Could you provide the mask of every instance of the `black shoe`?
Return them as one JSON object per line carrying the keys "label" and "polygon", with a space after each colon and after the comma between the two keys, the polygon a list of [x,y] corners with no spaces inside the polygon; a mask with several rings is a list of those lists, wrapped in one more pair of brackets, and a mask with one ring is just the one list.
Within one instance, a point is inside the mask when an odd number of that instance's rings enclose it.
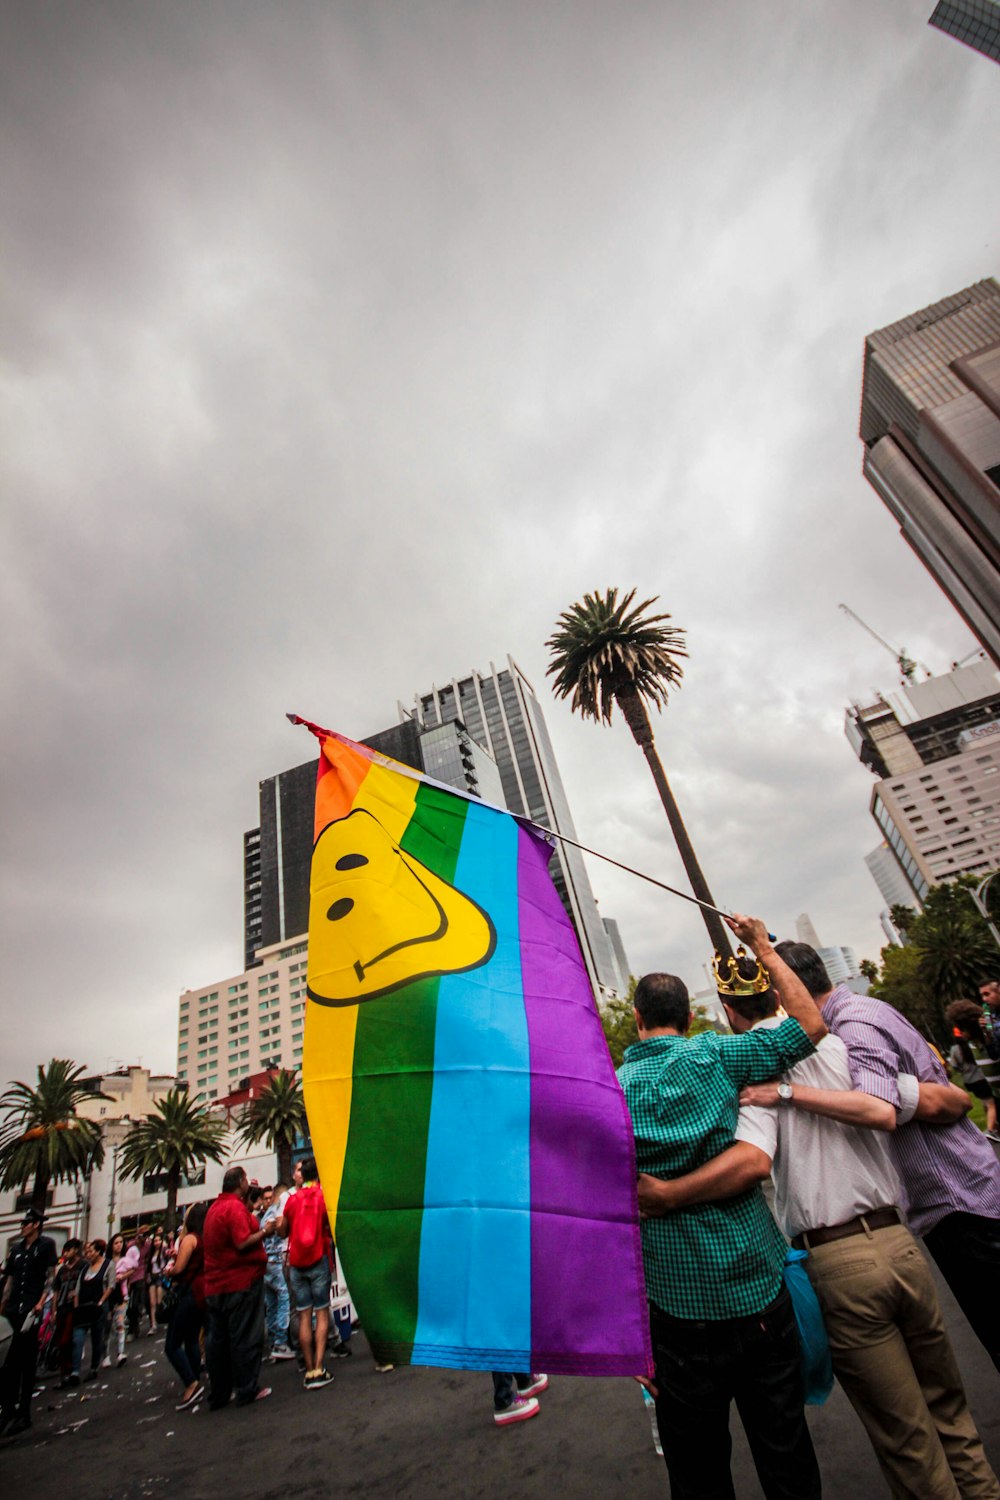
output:
{"label": "black shoe", "polygon": [[336,1359],[343,1359],[352,1356],[353,1351],[348,1344],[342,1342],[334,1346],[328,1347],[326,1353],[329,1358]]}

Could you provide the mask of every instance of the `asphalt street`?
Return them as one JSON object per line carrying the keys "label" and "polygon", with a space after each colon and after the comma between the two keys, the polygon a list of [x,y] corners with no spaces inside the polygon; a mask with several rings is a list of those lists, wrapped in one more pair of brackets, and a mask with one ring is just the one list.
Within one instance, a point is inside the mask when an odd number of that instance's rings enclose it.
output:
{"label": "asphalt street", "polygon": [[[352,1359],[337,1362],[332,1386],[305,1393],[294,1363],[265,1368],[273,1396],[246,1409],[174,1411],[179,1388],[162,1354],[162,1334],[128,1345],[129,1364],[74,1392],[59,1393],[50,1379],[41,1383],[34,1403],[32,1432],[0,1445],[0,1477],[5,1496],[30,1495],[35,1500],[172,1500],[308,1500],[360,1496],[402,1500],[441,1500],[446,1497],[522,1500],[615,1500],[667,1500],[665,1466],[654,1453],[650,1428],[638,1385],[630,1380],[555,1378],[542,1396],[540,1417],[504,1430],[493,1427],[491,1382],[486,1374],[411,1368],[378,1375],[363,1336],[355,1332]],[[887,1495],[860,1424],[837,1386],[825,1407],[809,1412],[827,1497],[866,1500]],[[1000,1379],[943,1284],[938,1285],[976,1419],[993,1465],[1000,1473]],[[758,1500],[761,1494],[738,1420],[733,1412],[734,1472],[739,1500]]]}

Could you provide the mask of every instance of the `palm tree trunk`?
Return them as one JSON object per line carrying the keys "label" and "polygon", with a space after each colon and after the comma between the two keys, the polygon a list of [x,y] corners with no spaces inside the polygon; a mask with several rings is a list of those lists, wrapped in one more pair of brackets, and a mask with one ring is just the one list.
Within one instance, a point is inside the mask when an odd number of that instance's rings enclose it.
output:
{"label": "palm tree trunk", "polygon": [[291,1186],[292,1178],[292,1163],[291,1159],[292,1147],[292,1142],[286,1138],[279,1138],[277,1142],[278,1173],[279,1179],[286,1187]]}
{"label": "palm tree trunk", "polygon": [[[655,747],[653,732],[647,711],[638,693],[620,689],[615,696],[624,717],[649,766],[694,895],[700,900],[714,906],[715,902],[701,869]],[[727,929],[718,914],[701,907],[701,912],[710,940],[723,959],[732,955]]]}
{"label": "palm tree trunk", "polygon": [[175,1230],[177,1215],[177,1200],[179,1189],[179,1168],[173,1166],[168,1170],[167,1179],[167,1201],[165,1213],[164,1228],[168,1235]]}
{"label": "palm tree trunk", "polygon": [[49,1182],[50,1180],[48,1172],[40,1166],[35,1175],[31,1198],[31,1206],[44,1215],[46,1211]]}

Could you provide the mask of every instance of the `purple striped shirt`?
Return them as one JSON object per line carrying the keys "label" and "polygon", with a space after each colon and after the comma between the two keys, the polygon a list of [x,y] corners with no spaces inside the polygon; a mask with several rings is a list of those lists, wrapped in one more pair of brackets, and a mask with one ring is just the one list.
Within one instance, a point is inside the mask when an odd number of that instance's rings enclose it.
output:
{"label": "purple striped shirt", "polygon": [[[1000,1167],[991,1144],[969,1119],[938,1127],[913,1121],[894,1130],[888,1138],[906,1198],[908,1220],[913,1233],[924,1235],[949,1213],[960,1211],[1000,1219]],[[843,986],[837,986],[821,1007],[827,1027],[846,1044],[853,1087],[901,1108],[897,1079],[900,1073],[914,1074],[921,1082],[948,1083],[947,1073],[927,1043],[903,1015],[885,1002],[855,994]]]}

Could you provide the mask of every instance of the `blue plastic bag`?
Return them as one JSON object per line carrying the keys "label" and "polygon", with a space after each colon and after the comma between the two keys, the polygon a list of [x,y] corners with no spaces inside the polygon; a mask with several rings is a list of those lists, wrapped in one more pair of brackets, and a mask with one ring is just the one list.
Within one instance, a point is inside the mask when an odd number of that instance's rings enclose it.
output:
{"label": "blue plastic bag", "polygon": [[803,1264],[808,1254],[807,1250],[788,1248],[782,1275],[791,1296],[800,1337],[806,1404],[821,1405],[826,1401],[833,1387],[833,1373],[828,1338],[820,1306],[814,1289]]}

